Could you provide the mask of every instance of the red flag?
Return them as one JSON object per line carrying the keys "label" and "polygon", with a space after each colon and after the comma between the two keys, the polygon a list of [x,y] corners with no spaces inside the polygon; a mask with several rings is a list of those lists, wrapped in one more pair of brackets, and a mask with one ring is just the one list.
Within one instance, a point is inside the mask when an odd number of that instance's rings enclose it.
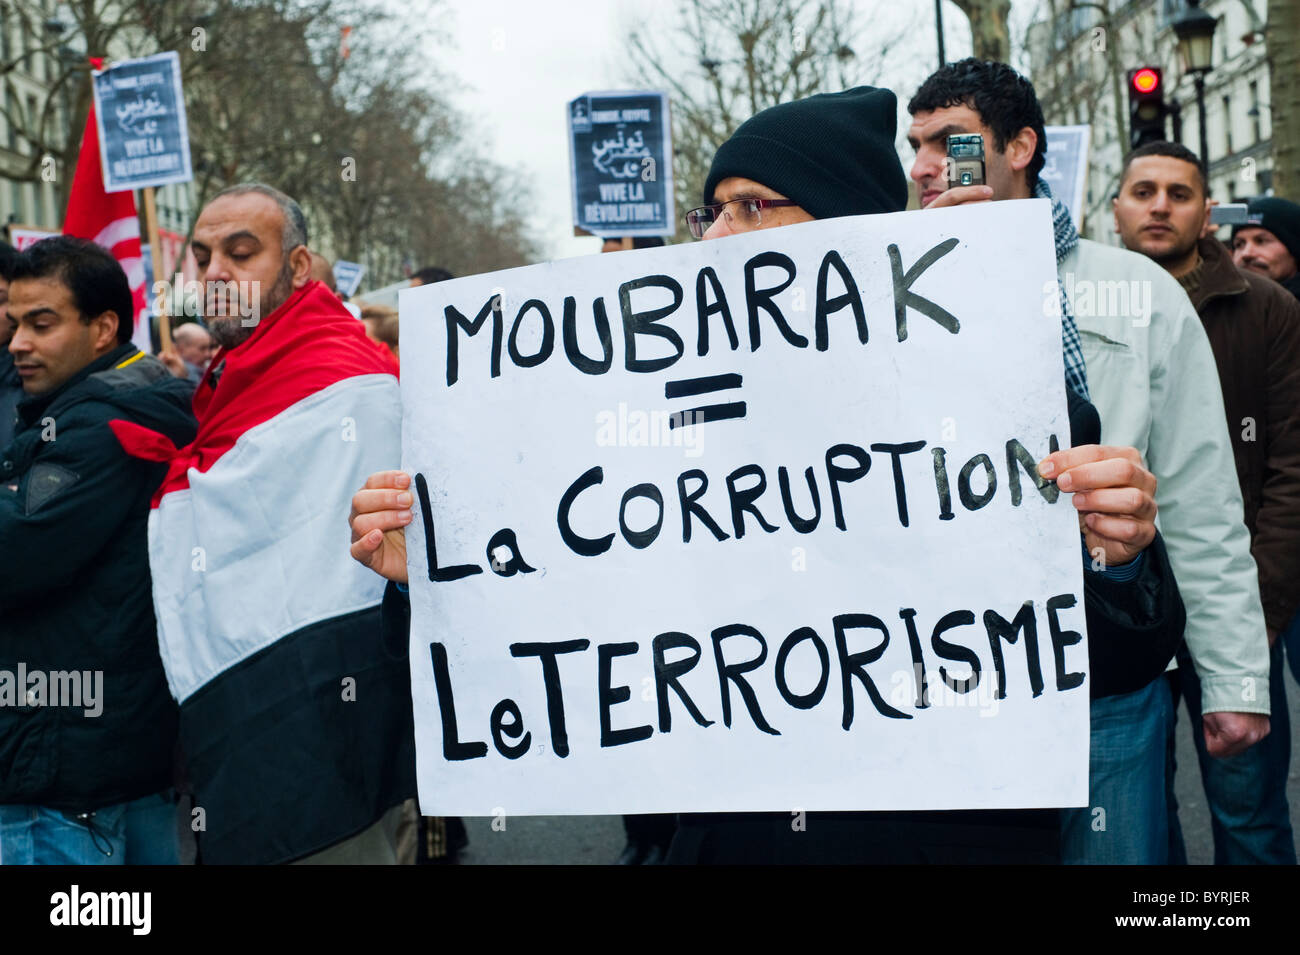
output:
{"label": "red flag", "polygon": [[95,111],[92,101],[75,174],[72,184],[62,234],[91,240],[109,250],[125,271],[132,293],[135,312],[132,341],[145,352],[151,351],[150,325],[145,296],[145,280],[138,218],[133,191],[106,193],[104,188]]}

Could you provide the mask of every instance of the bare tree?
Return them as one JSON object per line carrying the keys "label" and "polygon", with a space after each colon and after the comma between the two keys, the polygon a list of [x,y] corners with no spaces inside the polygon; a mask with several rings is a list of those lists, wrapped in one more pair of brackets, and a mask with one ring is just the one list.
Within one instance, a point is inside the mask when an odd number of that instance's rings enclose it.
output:
{"label": "bare tree", "polygon": [[[0,77],[4,83],[0,111],[11,131],[27,145],[24,163],[6,167],[5,177],[19,181],[35,181],[50,174],[45,160],[51,157],[65,174],[55,178],[60,207],[65,205],[91,100],[89,59],[123,49],[133,56],[179,46],[183,41],[182,24],[201,20],[200,4],[191,0],[175,0],[166,4],[135,0],[75,0],[61,5],[53,15],[40,0],[8,0],[0,10],[0,30],[4,31],[0,52]],[[30,85],[18,81],[20,71],[36,81]]]}
{"label": "bare tree", "polygon": [[[1104,98],[1110,96],[1116,140],[1126,150],[1128,139],[1126,124],[1120,30],[1116,30],[1109,10],[1105,4],[1083,0],[1048,0],[1048,18],[1039,24],[1044,59],[1050,66],[1036,83],[1036,91],[1049,123],[1097,123],[1096,116]],[[1077,15],[1083,11],[1092,11],[1091,23],[1084,23]],[[1140,48],[1146,48],[1145,38],[1136,38]]]}
{"label": "bare tree", "polygon": [[371,281],[382,284],[400,278],[408,265],[438,263],[466,273],[522,264],[536,255],[536,246],[523,222],[526,188],[515,175],[478,156],[445,94],[447,80],[429,66],[418,23],[434,21],[443,0],[424,0],[421,20],[398,14],[386,0],[75,0],[53,18],[38,0],[8,0],[0,13],[25,41],[0,67],[0,77],[10,90],[0,106],[13,131],[29,144],[20,167],[4,171],[10,179],[35,180],[44,173],[43,157],[54,156],[68,174],[58,177],[60,205],[65,205],[91,98],[89,56],[142,56],[170,49],[179,52],[196,178],[193,188],[200,202],[224,186],[251,179],[269,182],[297,198],[308,215],[314,245],[368,265]]}
{"label": "bare tree", "polygon": [[967,16],[971,27],[973,55],[978,59],[1010,63],[1011,45],[1008,24],[1012,0],[953,0],[954,4]]}
{"label": "bare tree", "polygon": [[838,0],[680,0],[675,21],[664,35],[654,33],[644,26],[632,31],[628,40],[633,82],[669,91],[671,101],[679,233],[684,212],[695,205],[715,151],[740,123],[769,106],[818,93],[881,80],[890,54],[910,31],[910,22],[886,33],[866,26],[873,19],[862,5]]}
{"label": "bare tree", "polygon": [[1273,187],[1278,195],[1294,198],[1300,194],[1300,6],[1293,0],[1269,0],[1267,8],[1267,55],[1270,73],[1270,104],[1272,121]]}

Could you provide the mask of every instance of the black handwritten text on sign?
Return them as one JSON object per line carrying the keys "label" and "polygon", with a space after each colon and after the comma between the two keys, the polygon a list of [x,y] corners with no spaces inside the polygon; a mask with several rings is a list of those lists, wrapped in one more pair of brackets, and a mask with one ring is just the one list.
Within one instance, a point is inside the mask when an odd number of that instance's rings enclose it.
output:
{"label": "black handwritten text on sign", "polygon": [[1042,290],[1056,285],[1046,203],[1024,202],[961,210],[834,220],[634,254],[576,259],[446,283],[402,295],[404,468],[415,475],[417,521],[408,530],[412,610],[411,662],[425,811],[602,812],[1066,806],[1086,792],[1087,672],[1077,521],[1033,463],[1068,441],[1059,328]]}

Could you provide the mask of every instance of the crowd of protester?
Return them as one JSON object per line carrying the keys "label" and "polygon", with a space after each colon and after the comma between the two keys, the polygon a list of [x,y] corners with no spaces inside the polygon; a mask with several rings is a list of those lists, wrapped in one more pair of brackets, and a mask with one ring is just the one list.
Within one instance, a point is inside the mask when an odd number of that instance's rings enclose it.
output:
{"label": "crowd of protester", "polygon": [[[104,673],[102,717],[32,699],[0,700],[0,862],[179,862],[181,833],[197,834],[197,858],[210,862],[453,862],[468,843],[462,819],[420,816],[415,799],[404,528],[412,519],[412,488],[400,465],[398,311],[344,300],[295,200],[267,185],[243,184],[210,198],[195,223],[193,247],[207,294],[203,320],[179,323],[158,358],[131,345],[131,289],[111,254],[84,240],[53,237],[20,252],[0,249],[0,344],[0,554],[0,668]],[[1300,205],[1282,197],[1257,197],[1226,241],[1208,221],[1212,203],[1203,159],[1176,143],[1149,143],[1126,156],[1112,210],[1122,248],[1085,240],[1040,175],[1047,154],[1043,114],[1032,84],[1006,65],[969,59],[941,67],[909,99],[911,170],[897,157],[895,93],[867,86],[780,104],[746,120],[717,151],[688,228],[701,240],[821,219],[904,211],[910,175],[922,210],[1037,197],[1051,202],[1071,446],[1040,461],[1039,473],[1070,494],[1079,517],[1090,661],[1089,803],[1085,808],[812,814],[805,829],[791,828],[788,812],[627,816],[622,864],[808,862],[1163,864],[1187,862],[1174,792],[1176,714],[1185,709],[1211,818],[1216,863],[1296,863],[1286,786],[1291,750],[1284,672],[1300,669]],[[1150,291],[1149,322],[1087,308],[1069,289],[1134,281]],[[948,187],[946,137],[978,133],[987,147],[985,184]],[[306,524],[350,521],[351,555],[314,546],[316,531],[282,531],[295,515]],[[643,249],[663,241],[610,237],[600,251]],[[260,290],[260,321],[248,323],[242,283]],[[222,561],[270,582],[243,592]],[[432,266],[412,276],[412,287],[453,278]],[[320,451],[341,417],[356,433]]]}

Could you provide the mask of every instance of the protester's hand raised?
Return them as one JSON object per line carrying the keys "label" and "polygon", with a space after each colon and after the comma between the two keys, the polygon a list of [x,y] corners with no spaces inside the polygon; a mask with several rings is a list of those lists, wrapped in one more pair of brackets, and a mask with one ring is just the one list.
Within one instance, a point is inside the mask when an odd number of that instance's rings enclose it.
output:
{"label": "protester's hand raised", "polygon": [[991,201],[993,196],[993,188],[986,185],[973,185],[971,186],[958,186],[952,187],[941,193],[924,208],[933,209],[982,202]]}
{"label": "protester's hand raised", "polygon": [[1038,466],[1040,476],[1056,480],[1059,490],[1073,493],[1073,503],[1080,515],[1080,524],[1089,554],[1095,554],[1098,547],[1103,548],[1106,565],[1118,565],[1130,562],[1154,540],[1157,507],[1155,502],[1156,478],[1144,466],[1137,448],[1094,445],[1083,445],[1048,455]]}
{"label": "protester's hand raised", "polygon": [[398,469],[374,473],[353,497],[350,517],[352,557],[384,578],[400,583],[407,583],[406,549],[404,527],[412,521],[410,484],[411,477]]}
{"label": "protester's hand raised", "polygon": [[183,378],[187,377],[188,371],[183,361],[178,353],[173,350],[164,350],[158,354],[158,358],[174,377]]}

